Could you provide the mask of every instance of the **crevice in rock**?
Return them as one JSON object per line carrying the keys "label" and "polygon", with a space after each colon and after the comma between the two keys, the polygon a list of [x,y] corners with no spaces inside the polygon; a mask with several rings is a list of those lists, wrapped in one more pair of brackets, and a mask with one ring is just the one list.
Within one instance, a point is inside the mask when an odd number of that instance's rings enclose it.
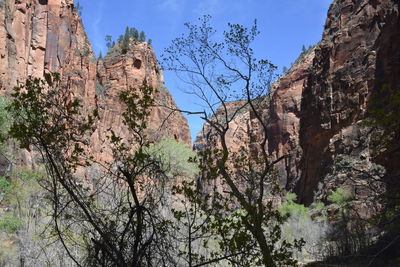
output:
{"label": "crevice in rock", "polygon": [[136,69],[140,69],[142,64],[142,61],[138,59],[135,59],[133,65]]}

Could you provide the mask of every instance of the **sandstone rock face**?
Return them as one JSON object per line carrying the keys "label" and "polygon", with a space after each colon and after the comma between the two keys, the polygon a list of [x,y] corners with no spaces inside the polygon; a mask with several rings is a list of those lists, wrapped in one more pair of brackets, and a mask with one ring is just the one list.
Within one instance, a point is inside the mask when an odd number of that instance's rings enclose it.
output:
{"label": "sandstone rock face", "polygon": [[[24,83],[29,76],[42,77],[44,72],[60,72],[63,85],[71,87],[71,93],[82,100],[85,107],[93,107],[95,96],[94,84],[96,75],[96,61],[88,39],[85,33],[81,19],[75,10],[72,0],[51,0],[47,1],[27,0],[16,1],[12,0],[0,1],[0,89],[2,93],[9,94],[14,86]],[[24,151],[19,151],[25,164],[31,165],[34,161],[33,155]]]}
{"label": "sandstone rock face", "polygon": [[[115,129],[120,129],[122,108],[118,102],[117,95],[123,89],[140,85],[144,79],[151,85],[159,90],[155,95],[156,101],[173,109],[177,108],[172,97],[164,85],[162,75],[151,47],[144,43],[134,46],[126,55],[97,62],[81,21],[72,0],[0,0],[0,90],[4,93],[9,94],[14,86],[25,82],[28,76],[42,77],[44,72],[57,72],[61,74],[62,84],[71,88],[71,94],[81,99],[84,107],[90,109],[97,105],[100,109],[101,118],[99,124],[98,135],[93,137],[93,148],[96,157],[100,141],[106,134],[106,130],[111,126]],[[163,138],[173,138],[190,146],[191,142],[189,129],[186,119],[179,113],[170,114],[170,109],[162,108],[154,108],[149,119],[149,128],[155,134],[151,137],[156,140]],[[31,155],[25,153],[25,162],[32,162]],[[96,90],[102,87],[107,88],[106,92]]]}
{"label": "sandstone rock face", "polygon": [[81,21],[79,15],[75,12],[72,0],[56,0],[46,1],[28,0],[14,1],[6,0],[0,6],[0,55],[1,59],[0,72],[1,90],[10,91],[14,85],[24,83],[28,76],[41,77],[45,71],[58,72],[62,75],[65,83],[69,85],[74,93],[80,96],[85,100],[94,99],[94,83],[96,72],[95,58]]}
{"label": "sandstone rock face", "polygon": [[268,152],[276,159],[288,154],[287,158],[279,162],[276,166],[281,178],[281,184],[291,189],[297,182],[301,173],[298,164],[302,154],[299,137],[302,95],[302,91],[306,83],[314,56],[314,51],[312,48],[303,58],[299,63],[291,68],[290,72],[276,82],[271,89],[272,95],[270,102],[270,107],[268,111],[263,111],[269,113],[268,136]]}
{"label": "sandstone rock face", "polygon": [[[287,74],[276,82],[271,89],[271,96],[266,98],[263,112],[268,121],[268,151],[274,159],[288,154],[290,156],[276,165],[281,178],[281,184],[289,190],[296,192],[303,203],[309,204],[315,199],[322,200],[338,187],[345,187],[357,199],[369,194],[349,181],[363,182],[360,173],[348,171],[345,176],[340,162],[345,158],[365,172],[378,171],[373,162],[367,130],[361,122],[367,116],[367,101],[372,92],[378,91],[385,84],[394,90],[400,90],[399,82],[400,66],[400,24],[398,1],[390,0],[375,1],[369,0],[335,0],[330,7],[322,39],[313,50]],[[243,129],[234,133],[242,138],[233,137],[233,143],[236,147],[251,145],[251,136],[260,135],[259,129],[249,112],[238,119]],[[387,156],[378,162],[385,167],[389,176],[399,176],[400,159]],[[201,147],[207,134],[202,134],[196,139],[195,148]],[[209,132],[210,126],[204,125],[203,132]]]}
{"label": "sandstone rock face", "polygon": [[[251,123],[252,123],[250,111],[247,107],[237,114],[229,124],[229,129],[226,135],[226,140],[228,148],[231,152],[237,152],[241,146],[249,147],[251,133],[253,132]],[[193,146],[194,150],[199,151],[208,147],[211,145],[220,148],[219,140],[216,135],[216,131],[207,123],[205,123],[201,131],[197,135]],[[236,102],[231,102],[226,104],[227,109],[229,114],[234,111],[244,103],[238,101]],[[219,121],[223,126],[225,121],[223,109],[221,107],[215,112],[214,121],[217,116]]]}
{"label": "sandstone rock face", "polygon": [[[392,88],[399,89],[399,63],[392,60],[399,57],[399,33],[400,29],[399,21],[398,2],[389,0],[375,1],[358,1],[346,0],[336,1],[331,5],[328,15],[322,40],[315,50],[315,55],[309,76],[302,93],[300,132],[300,142],[303,152],[300,167],[302,173],[297,190],[305,203],[310,203],[313,197],[313,193],[324,176],[328,175],[335,158],[341,154],[349,154],[354,151],[345,142],[349,139],[356,140],[358,130],[357,122],[365,118],[367,110],[367,99],[374,90],[379,90],[384,83],[388,83]],[[347,138],[338,139],[336,135],[342,135],[349,127],[354,128],[350,136],[346,133]],[[368,140],[360,146],[368,147]],[[400,168],[400,162],[397,160],[397,168]],[[388,168],[388,172],[395,171]]]}
{"label": "sandstone rock face", "polygon": [[170,138],[191,146],[191,139],[190,132],[187,121],[180,112],[173,112],[177,107],[171,95],[165,87],[161,69],[158,67],[156,58],[151,47],[145,43],[138,43],[129,48],[128,54],[107,55],[103,60],[99,60],[97,64],[97,76],[96,85],[98,104],[100,115],[102,119],[95,134],[96,135],[95,150],[100,151],[104,145],[101,140],[105,140],[110,128],[119,135],[128,136],[128,131],[123,125],[123,119],[121,115],[124,109],[118,98],[120,92],[129,88],[140,88],[145,80],[147,85],[156,89],[154,96],[156,107],[151,110],[148,123],[149,130],[148,135],[152,142],[157,142],[164,138]]}
{"label": "sandstone rock face", "polygon": [[[280,177],[280,185],[288,187],[298,181],[301,172],[298,168],[298,163],[301,157],[302,151],[299,142],[301,97],[307,76],[310,72],[310,68],[314,54],[313,49],[304,55],[304,59],[292,67],[288,73],[273,84],[270,96],[266,97],[260,105],[260,112],[266,120],[268,129],[267,134],[268,135],[267,146],[269,153],[275,160],[285,155],[291,155],[284,160],[280,161],[276,166]],[[257,137],[263,135],[261,126],[251,111],[246,109],[235,117],[229,126],[230,128],[227,133],[227,145],[231,151],[237,151],[242,146],[248,148],[259,147],[253,143],[257,141]],[[194,145],[194,150],[200,150],[204,148],[209,140],[208,139],[215,133],[210,126],[206,123],[201,132],[197,135]],[[238,103],[233,102],[229,104],[233,109]]]}

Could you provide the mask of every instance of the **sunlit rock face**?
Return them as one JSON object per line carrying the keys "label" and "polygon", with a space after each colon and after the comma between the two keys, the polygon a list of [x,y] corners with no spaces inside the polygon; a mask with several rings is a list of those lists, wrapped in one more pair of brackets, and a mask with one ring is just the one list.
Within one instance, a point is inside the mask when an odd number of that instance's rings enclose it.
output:
{"label": "sunlit rock face", "polygon": [[[386,84],[395,90],[400,90],[399,78],[400,70],[400,25],[398,3],[393,0],[372,1],[338,0],[331,4],[321,41],[271,87],[271,97],[265,99],[265,104],[261,111],[268,120],[268,138],[267,147],[271,157],[276,159],[284,155],[289,156],[277,164],[281,185],[297,193],[301,201],[308,204],[316,199],[321,200],[338,187],[346,187],[355,199],[361,198],[369,193],[356,188],[350,179],[344,179],[339,170],[338,161],[345,156],[350,158],[356,167],[361,165],[364,170],[372,169],[374,160],[371,156],[370,141],[367,137],[368,133],[361,121],[367,117],[367,101],[371,94]],[[232,123],[232,129],[228,136],[228,141],[236,147],[252,145],[253,136],[259,136],[261,127],[255,121],[251,113],[245,113]],[[400,159],[389,155],[380,155],[378,162],[386,167],[388,176],[399,176]],[[195,148],[200,149],[206,144],[205,137],[209,135],[209,125],[205,125],[202,132],[196,137]],[[347,172],[354,180],[361,179],[356,172]],[[242,120],[239,124],[234,122]]]}
{"label": "sunlit rock face", "polygon": [[124,109],[118,98],[120,92],[129,88],[138,88],[142,86],[144,81],[154,89],[154,100],[156,107],[152,109],[147,123],[149,128],[147,134],[151,142],[155,143],[165,138],[173,139],[191,146],[191,141],[190,132],[187,121],[180,112],[176,112],[177,107],[170,93],[165,87],[162,72],[157,64],[157,60],[151,47],[146,42],[142,43],[132,44],[126,54],[112,54],[108,55],[97,63],[97,70],[96,87],[98,103],[100,114],[104,119],[99,124],[95,135],[98,135],[98,140],[104,140],[107,133],[107,129],[112,128],[116,133],[120,133],[124,136],[128,135],[127,129],[123,126],[123,122],[121,114]]}
{"label": "sunlit rock face", "polygon": [[[176,109],[173,98],[166,88],[153,51],[151,47],[144,43],[132,46],[126,55],[121,55],[111,60],[107,57],[103,60],[97,61],[85,31],[80,17],[72,0],[23,0],[15,1],[8,0],[0,2],[0,88],[3,93],[9,94],[14,86],[23,83],[29,76],[42,77],[44,72],[57,72],[61,74],[62,85],[70,88],[71,94],[80,98],[84,107],[89,110],[98,105],[100,112],[99,128],[93,137],[92,151],[95,157],[110,158],[104,151],[100,152],[100,144],[110,126],[118,130],[121,129],[121,115],[123,109],[117,98],[118,93],[122,90],[140,85],[145,80],[158,91],[154,95],[158,103]],[[159,107],[152,110],[149,120],[149,138],[155,141],[165,138],[173,138],[190,146],[191,142],[189,127],[185,118],[178,111],[169,116],[169,109]],[[27,164],[31,164],[35,161],[30,153],[24,153],[23,159]],[[106,88],[105,92],[99,91],[100,86]],[[122,135],[127,133],[122,131]]]}
{"label": "sunlit rock face", "polygon": [[96,73],[96,60],[85,32],[80,17],[74,9],[72,1],[66,0],[51,0],[47,1],[27,0],[19,1],[2,1],[0,8],[0,75],[1,89],[10,92],[13,86],[24,83],[28,76],[42,77],[44,72],[58,72],[62,75],[64,82],[70,86],[72,91],[80,96],[85,100],[92,102],[94,98],[94,84]]}

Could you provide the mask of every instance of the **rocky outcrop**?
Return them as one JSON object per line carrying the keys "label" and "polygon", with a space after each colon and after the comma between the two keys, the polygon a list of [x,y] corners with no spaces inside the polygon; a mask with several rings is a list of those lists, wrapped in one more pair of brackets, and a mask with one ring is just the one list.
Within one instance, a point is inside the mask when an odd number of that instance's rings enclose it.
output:
{"label": "rocky outcrop", "polygon": [[[271,94],[262,101],[260,111],[268,122],[268,135],[267,146],[269,154],[276,159],[286,155],[291,155],[277,164],[276,165],[280,178],[280,185],[290,187],[297,182],[301,172],[298,166],[302,153],[299,137],[300,124],[301,98],[303,89],[308,76],[314,55],[313,48],[303,55],[303,60],[299,60],[298,63],[291,67],[287,74],[280,78],[271,88]],[[261,127],[254,115],[248,108],[237,115],[229,125],[229,129],[226,136],[227,144],[231,151],[237,151],[242,146],[250,148],[256,137],[262,135]],[[198,134],[194,143],[194,150],[202,150],[206,145],[209,139],[214,133],[211,127],[206,123],[203,127],[202,131]],[[229,106],[233,108],[241,102],[232,102]]]}
{"label": "rocky outcrop", "polygon": [[[126,88],[138,86],[145,79],[159,91],[155,95],[156,101],[171,108],[177,109],[172,97],[164,85],[162,75],[151,47],[144,43],[133,46],[126,55],[120,55],[112,59],[108,58],[102,61],[97,61],[85,32],[81,19],[72,0],[0,0],[0,88],[3,93],[9,94],[14,86],[23,83],[29,76],[42,77],[44,72],[57,72],[61,74],[62,84],[69,87],[72,94],[81,99],[84,107],[89,109],[98,104],[100,111],[100,119],[98,132],[103,133],[93,137],[94,156],[99,156],[100,150],[96,149],[109,128],[117,129],[121,123],[121,114],[123,110],[117,99],[118,92]],[[149,128],[153,132],[152,139],[157,140],[164,138],[172,138],[189,145],[191,144],[189,128],[186,120],[180,113],[176,112],[170,115],[169,109],[157,107],[152,110],[149,121]],[[32,162],[31,155],[26,153],[25,162]],[[101,88],[107,89],[104,93]]]}
{"label": "rocky outcrop", "polygon": [[288,154],[288,157],[276,164],[277,169],[281,178],[281,184],[289,188],[293,187],[297,182],[301,173],[301,170],[298,165],[302,154],[302,149],[300,146],[299,136],[301,113],[302,91],[311,71],[311,67],[314,56],[314,50],[310,49],[297,64],[292,67],[287,74],[282,77],[272,86],[271,90],[272,94],[268,111],[269,115],[268,134],[268,152],[276,159]]}
{"label": "rocky outcrop", "polygon": [[13,1],[7,0],[0,3],[0,56],[1,60],[0,69],[0,80],[1,90],[10,92],[12,87],[25,82],[28,76],[42,77],[44,72],[59,72],[72,91],[86,100],[94,99],[94,82],[96,74],[96,61],[79,15],[75,12],[72,0],[55,0],[43,1],[31,0]]}
{"label": "rocky outcrop", "polygon": [[151,110],[148,122],[148,136],[153,143],[157,142],[164,138],[169,138],[186,144],[190,147],[191,143],[190,132],[187,121],[180,112],[176,112],[177,107],[171,95],[165,87],[162,72],[162,70],[158,67],[156,58],[151,46],[144,42],[132,44],[126,54],[116,53],[117,47],[103,59],[99,60],[97,66],[97,73],[96,86],[98,105],[100,116],[105,118],[101,120],[95,133],[95,151],[102,151],[104,146],[104,141],[109,133],[109,129],[123,136],[128,136],[128,130],[123,125],[122,112],[124,108],[119,100],[119,93],[129,88],[137,88],[142,87],[144,80],[148,86],[155,88],[154,99],[156,107]]}
{"label": "rocky outcrop", "polygon": [[[237,152],[243,145],[247,147],[250,143],[250,135],[252,131],[252,124],[250,109],[246,106],[243,110],[239,111],[237,115],[230,121],[229,125],[229,129],[226,135],[226,140],[228,148],[232,152]],[[209,147],[210,145],[219,147],[220,149],[220,145],[218,142],[218,138],[216,138],[216,131],[207,123],[205,123],[201,131],[197,135],[194,142],[193,147],[194,151],[200,151],[204,149]],[[226,103],[226,107],[229,114],[234,112],[244,104],[240,101],[234,102]],[[221,107],[216,110],[213,120],[217,121],[224,125],[225,120],[223,108]]]}
{"label": "rocky outcrop", "polygon": [[[357,134],[360,128],[356,124],[361,120],[365,119],[367,112],[367,101],[372,92],[381,88],[384,83],[389,83],[392,88],[399,88],[399,63],[392,59],[399,57],[399,33],[400,29],[399,19],[398,2],[389,0],[377,1],[366,0],[360,1],[347,0],[336,1],[331,5],[328,15],[322,40],[316,48],[312,67],[302,94],[300,130],[300,144],[303,150],[302,158],[299,166],[302,171],[297,189],[303,202],[310,203],[319,182],[323,182],[323,177],[331,175],[330,171],[335,159],[338,155],[345,154],[358,153],[356,149],[351,149],[351,143],[347,140],[357,140]],[[357,147],[368,147],[368,139]],[[345,138],[338,138],[338,136],[348,136]],[[400,165],[397,160],[397,169]]]}
{"label": "rocky outcrop", "polygon": [[[338,187],[346,187],[356,199],[369,194],[350,181],[363,181],[361,173],[347,169],[347,174],[343,174],[342,162],[344,158],[360,170],[366,172],[381,172],[374,162],[370,146],[369,131],[361,122],[368,114],[367,105],[370,95],[379,91],[385,83],[392,91],[399,90],[400,59],[400,21],[397,0],[336,0],[331,4],[322,39],[311,53],[306,56],[285,75],[277,81],[271,89],[271,95],[265,99],[266,103],[262,111],[268,119],[268,151],[273,158],[278,158],[284,155],[290,156],[276,165],[281,178],[281,183],[289,190],[296,192],[303,203],[310,203],[315,199],[323,200],[329,194]],[[260,134],[259,127],[252,122],[251,114],[244,114],[240,139],[233,137],[235,147],[251,145],[251,136]],[[400,158],[387,155],[378,161],[386,168],[386,175],[399,177]],[[195,147],[204,142],[204,134],[196,139]],[[205,124],[203,131],[210,128]]]}

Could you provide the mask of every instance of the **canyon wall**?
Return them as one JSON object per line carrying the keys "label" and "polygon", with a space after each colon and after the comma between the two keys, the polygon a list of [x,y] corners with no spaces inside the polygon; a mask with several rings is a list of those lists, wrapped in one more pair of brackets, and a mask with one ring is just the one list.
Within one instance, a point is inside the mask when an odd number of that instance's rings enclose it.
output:
{"label": "canyon wall", "polygon": [[[369,149],[370,144],[366,131],[361,122],[367,115],[367,102],[370,95],[376,91],[380,90],[384,84],[389,84],[395,90],[399,90],[399,60],[398,62],[400,44],[399,40],[400,22],[398,6],[398,1],[386,0],[344,0],[333,2],[329,10],[322,39],[315,49],[315,55],[309,74],[302,90],[302,96],[299,134],[301,147],[303,151],[299,166],[302,171],[298,181],[296,190],[300,195],[302,202],[311,203],[315,191],[322,192],[320,187],[327,187],[331,182],[336,188],[349,181],[340,176],[335,165],[337,159],[341,156],[346,155],[351,157],[354,165],[369,166],[374,160]],[[397,157],[397,170],[389,167],[386,162],[379,162],[387,168],[388,176],[400,169],[400,159]],[[346,178],[358,178],[354,176]]]}
{"label": "canyon wall", "polygon": [[[176,108],[174,100],[164,85],[162,74],[151,46],[144,43],[133,45],[126,54],[117,56],[113,58],[108,57],[98,61],[95,56],[87,36],[81,19],[72,0],[0,0],[0,90],[6,94],[10,94],[14,86],[24,83],[29,76],[42,77],[45,72],[57,72],[61,74],[62,85],[67,86],[71,90],[71,94],[81,99],[83,106],[88,109],[99,107],[100,118],[99,127],[93,138],[93,151],[96,157],[102,157],[109,158],[109,152],[106,156],[100,147],[110,128],[120,135],[128,134],[121,127],[123,106],[118,99],[118,93],[127,88],[140,86],[144,79],[158,91],[153,95],[160,106],[167,106],[172,109]],[[191,146],[190,132],[186,119],[178,112],[171,114],[170,109],[162,107],[155,107],[151,112],[149,123],[150,138],[155,141],[165,138],[172,138]],[[25,162],[32,162],[31,155],[25,152]]]}
{"label": "canyon wall", "polygon": [[[338,187],[346,188],[353,196],[356,201],[369,194],[356,185],[362,182],[361,172],[371,172],[377,168],[376,164],[377,160],[373,157],[368,127],[361,122],[367,117],[367,101],[372,93],[377,92],[386,84],[394,91],[399,90],[400,58],[400,43],[399,39],[400,23],[398,1],[390,0],[336,0],[331,4],[321,41],[298,61],[291,69],[272,86],[270,96],[266,97],[264,107],[261,111],[268,120],[268,150],[270,155],[276,159],[284,155],[289,155],[276,165],[282,186],[298,194],[301,202],[308,204],[315,200],[322,200]],[[260,128],[252,117],[252,113],[246,113],[233,122],[228,137],[235,147],[251,146],[251,135],[260,135]],[[399,177],[400,157],[387,156],[378,162],[386,168],[386,176]],[[196,140],[194,148],[200,148],[204,146],[206,136],[210,135],[210,127],[206,124]],[[343,170],[342,160],[347,160],[351,166],[360,171]],[[236,130],[236,121],[241,121],[241,130]]]}

